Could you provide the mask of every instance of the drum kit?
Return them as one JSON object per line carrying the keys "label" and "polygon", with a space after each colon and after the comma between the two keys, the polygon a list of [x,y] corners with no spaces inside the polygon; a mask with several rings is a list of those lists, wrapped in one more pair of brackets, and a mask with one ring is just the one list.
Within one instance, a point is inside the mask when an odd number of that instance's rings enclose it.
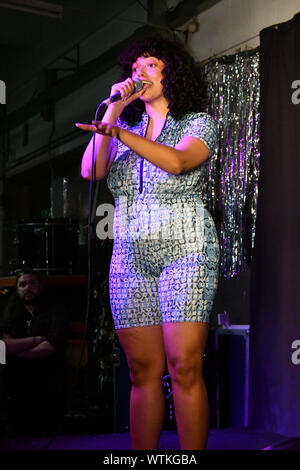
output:
{"label": "drum kit", "polygon": [[76,273],[78,265],[78,239],[80,231],[78,222],[71,219],[49,219],[42,220],[23,220],[14,226],[14,244],[16,248],[16,258],[10,262],[15,273],[27,269],[31,269],[39,272],[44,275],[59,274],[72,274]]}

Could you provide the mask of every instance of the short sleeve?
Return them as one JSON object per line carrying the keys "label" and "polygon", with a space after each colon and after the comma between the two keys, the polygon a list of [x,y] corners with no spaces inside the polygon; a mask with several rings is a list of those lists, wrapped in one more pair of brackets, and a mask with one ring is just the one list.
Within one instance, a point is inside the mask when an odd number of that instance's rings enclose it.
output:
{"label": "short sleeve", "polygon": [[205,113],[199,113],[196,117],[191,119],[188,127],[184,134],[184,137],[190,136],[191,137],[195,137],[201,139],[205,143],[209,150],[209,157],[213,154],[215,150],[217,139],[217,124],[213,117]]}

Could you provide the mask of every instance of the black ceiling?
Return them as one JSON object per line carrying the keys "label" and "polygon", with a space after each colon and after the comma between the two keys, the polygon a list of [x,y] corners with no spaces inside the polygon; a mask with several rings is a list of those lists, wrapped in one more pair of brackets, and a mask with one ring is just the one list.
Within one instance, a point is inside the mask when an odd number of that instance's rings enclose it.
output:
{"label": "black ceiling", "polygon": [[92,0],[85,2],[81,0],[59,0],[55,1],[47,0],[47,3],[58,4],[63,7],[63,19],[58,19],[11,9],[1,6],[6,1],[0,1],[0,78],[5,81],[10,89],[17,87],[22,81],[62,55],[73,47],[77,43],[110,22],[117,16],[124,12],[132,5],[136,4],[136,8],[143,8],[134,0],[113,0],[112,2]]}

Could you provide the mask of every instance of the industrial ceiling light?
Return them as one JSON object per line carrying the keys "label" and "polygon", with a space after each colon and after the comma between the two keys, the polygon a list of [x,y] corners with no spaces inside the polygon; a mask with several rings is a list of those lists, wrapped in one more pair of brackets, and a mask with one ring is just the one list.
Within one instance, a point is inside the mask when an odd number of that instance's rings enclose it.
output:
{"label": "industrial ceiling light", "polygon": [[63,9],[62,5],[48,3],[37,0],[8,0],[2,1],[0,0],[0,7],[8,8],[35,14],[40,15],[46,16],[59,19],[62,19]]}

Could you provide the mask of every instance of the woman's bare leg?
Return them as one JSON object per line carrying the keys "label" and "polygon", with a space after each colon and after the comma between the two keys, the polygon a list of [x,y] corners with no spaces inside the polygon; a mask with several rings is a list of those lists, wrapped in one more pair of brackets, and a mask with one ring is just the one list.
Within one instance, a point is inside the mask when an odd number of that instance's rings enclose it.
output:
{"label": "woman's bare leg", "polygon": [[130,401],[130,424],[131,448],[135,450],[151,450],[158,448],[159,440],[164,420],[164,401],[162,385],[162,378],[165,368],[165,358],[162,329],[160,325],[153,326],[129,328],[117,330],[119,340],[126,354],[132,383],[132,387]]}
{"label": "woman's bare leg", "polygon": [[209,420],[209,414],[207,393],[205,384],[202,375],[202,360],[208,333],[208,323],[167,323],[163,325],[164,340],[169,372],[172,382],[173,393],[175,412],[177,427],[181,448],[187,450],[202,450],[206,448]]}

